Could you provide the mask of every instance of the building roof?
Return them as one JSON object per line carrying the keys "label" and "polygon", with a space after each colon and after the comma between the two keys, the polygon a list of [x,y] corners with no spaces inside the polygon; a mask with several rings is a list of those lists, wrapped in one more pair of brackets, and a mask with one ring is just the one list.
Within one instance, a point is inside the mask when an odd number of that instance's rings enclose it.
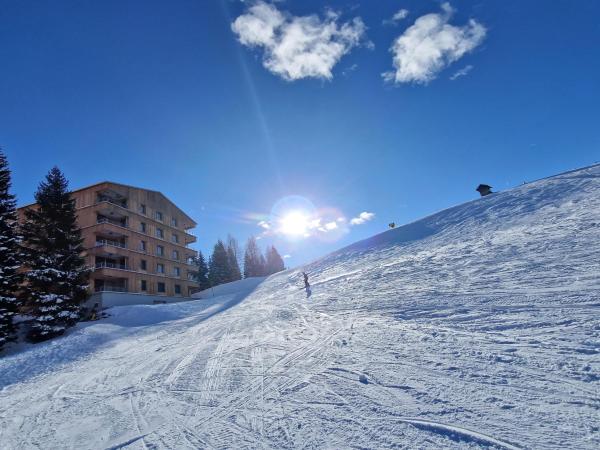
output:
{"label": "building roof", "polygon": [[[198,224],[193,219],[182,210],[172,201],[166,196],[162,192],[150,189],[143,188],[116,182],[106,180],[89,185],[76,189],[69,191],[72,193],[81,191],[105,184],[109,184],[126,187],[127,188],[142,190],[152,192],[156,194],[161,195],[166,200],[175,206],[176,209],[191,222],[195,225]],[[17,209],[27,208],[36,204],[35,202],[22,206]]]}

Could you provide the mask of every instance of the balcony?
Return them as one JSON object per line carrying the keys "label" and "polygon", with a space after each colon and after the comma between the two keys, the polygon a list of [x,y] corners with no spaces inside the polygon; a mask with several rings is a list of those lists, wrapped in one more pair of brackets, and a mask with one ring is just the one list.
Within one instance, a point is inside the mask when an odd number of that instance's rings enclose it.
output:
{"label": "balcony", "polygon": [[106,239],[98,239],[97,238],[95,247],[102,247],[109,246],[121,248],[125,249],[127,248],[127,244],[125,242]]}
{"label": "balcony", "polygon": [[108,268],[111,269],[130,270],[130,268],[127,264],[108,262],[98,262],[95,264],[95,268],[98,269]]}
{"label": "balcony", "polygon": [[127,208],[128,206],[127,198],[121,194],[113,190],[109,189],[105,189],[97,192],[97,199],[96,203],[106,202],[111,203],[118,206],[122,208]]}
{"label": "balcony", "polygon": [[121,226],[127,226],[128,214],[129,216],[128,210],[111,202],[103,201],[95,204],[96,211],[99,218],[105,218],[114,221],[113,223],[117,224],[121,223]]}
{"label": "balcony", "polygon": [[128,292],[127,280],[122,278],[117,278],[113,279],[94,279],[94,292]]}
{"label": "balcony", "polygon": [[112,219],[104,216],[98,215],[97,218],[96,223],[99,224],[110,224],[125,228],[128,228],[128,225],[127,220],[119,219]]}

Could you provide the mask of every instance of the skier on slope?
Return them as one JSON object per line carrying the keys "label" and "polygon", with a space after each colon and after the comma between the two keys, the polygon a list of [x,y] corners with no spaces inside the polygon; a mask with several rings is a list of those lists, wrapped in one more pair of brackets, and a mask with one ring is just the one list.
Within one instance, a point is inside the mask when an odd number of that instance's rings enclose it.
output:
{"label": "skier on slope", "polygon": [[304,280],[305,290],[306,290],[307,298],[311,296],[312,292],[311,291],[310,285],[308,279],[308,275],[306,272],[302,272]]}

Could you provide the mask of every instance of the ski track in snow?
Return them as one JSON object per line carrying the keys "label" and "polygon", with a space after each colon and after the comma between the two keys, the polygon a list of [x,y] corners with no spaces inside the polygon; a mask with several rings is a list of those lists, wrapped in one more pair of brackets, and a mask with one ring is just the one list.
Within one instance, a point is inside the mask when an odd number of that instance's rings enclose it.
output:
{"label": "ski track in snow", "polygon": [[113,308],[109,319],[80,325],[64,337],[0,358],[0,449],[42,448],[63,449],[322,448],[599,448],[600,437],[600,165],[552,177],[461,205],[348,247],[306,266],[314,294],[306,300],[299,270],[290,270],[265,279],[215,290],[215,297],[180,304]]}

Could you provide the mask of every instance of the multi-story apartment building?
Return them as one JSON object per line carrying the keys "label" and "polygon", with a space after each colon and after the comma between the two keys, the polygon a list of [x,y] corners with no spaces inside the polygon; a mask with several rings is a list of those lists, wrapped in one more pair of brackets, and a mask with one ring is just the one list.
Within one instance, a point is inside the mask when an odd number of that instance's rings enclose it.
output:
{"label": "multi-story apartment building", "polygon": [[[94,269],[90,278],[90,291],[99,295],[104,292],[122,292],[173,297],[189,297],[197,288],[197,284],[189,278],[190,262],[197,252],[187,247],[197,239],[187,231],[197,225],[193,220],[160,192],[138,188],[111,182],[103,182],[71,192],[77,209],[79,223],[84,241],[86,262]],[[25,209],[36,205],[29,205],[20,209],[21,217]]]}

